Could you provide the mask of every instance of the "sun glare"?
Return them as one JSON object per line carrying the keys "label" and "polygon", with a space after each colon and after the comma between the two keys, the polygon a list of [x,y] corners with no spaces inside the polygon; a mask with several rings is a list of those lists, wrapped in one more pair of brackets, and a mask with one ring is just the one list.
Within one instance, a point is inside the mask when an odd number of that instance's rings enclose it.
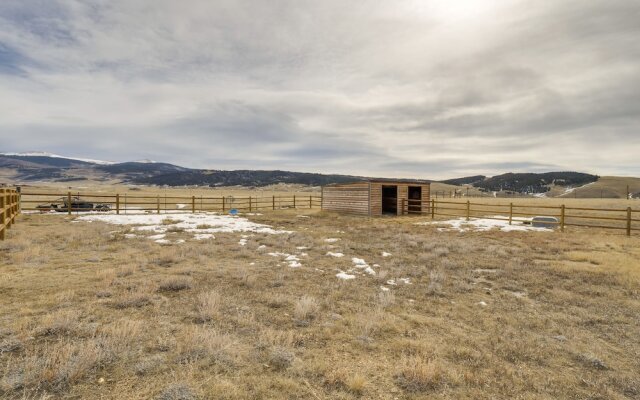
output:
{"label": "sun glare", "polygon": [[482,19],[493,13],[499,6],[500,2],[495,0],[434,0],[428,1],[422,0],[417,0],[412,3],[412,10],[423,16],[447,23],[453,23],[463,21],[468,22]]}

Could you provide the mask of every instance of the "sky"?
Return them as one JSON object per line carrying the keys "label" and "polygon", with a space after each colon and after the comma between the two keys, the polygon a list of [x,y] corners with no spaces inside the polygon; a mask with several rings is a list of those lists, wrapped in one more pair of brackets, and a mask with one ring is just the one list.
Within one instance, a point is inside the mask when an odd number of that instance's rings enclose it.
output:
{"label": "sky", "polygon": [[181,0],[1,0],[0,5],[0,152],[46,151],[70,156],[119,161],[150,159],[197,168],[226,169],[276,169],[371,176],[440,179],[469,175],[572,170],[607,175],[640,175],[640,0],[395,0],[391,1],[295,0]]}

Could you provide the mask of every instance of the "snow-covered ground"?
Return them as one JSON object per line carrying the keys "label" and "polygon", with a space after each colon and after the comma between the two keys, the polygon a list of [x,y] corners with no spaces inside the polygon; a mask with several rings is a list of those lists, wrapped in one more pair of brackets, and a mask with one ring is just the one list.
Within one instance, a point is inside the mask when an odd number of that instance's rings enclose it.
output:
{"label": "snow-covered ground", "polygon": [[158,233],[164,233],[171,228],[178,228],[190,233],[195,233],[199,234],[227,232],[227,233],[238,232],[249,232],[269,234],[281,234],[290,233],[292,231],[276,230],[267,225],[252,222],[245,218],[211,213],[199,213],[195,214],[185,213],[173,213],[169,214],[130,214],[126,215],[106,214],[99,214],[83,215],[77,218],[76,221],[89,222],[103,222],[118,225],[136,225],[136,230],[145,231],[152,231]]}
{"label": "snow-covered ground", "polygon": [[[215,240],[214,233],[243,233],[239,238],[238,245],[247,248],[251,249],[249,238],[257,234],[288,234],[292,231],[279,230],[267,225],[252,222],[243,217],[224,215],[213,213],[200,213],[194,214],[177,211],[167,214],[151,214],[139,213],[133,214],[89,213],[78,217],[72,222],[83,222],[87,223],[100,222],[122,226],[130,226],[130,231],[123,236],[128,239],[148,239],[163,245],[172,245],[184,243],[184,239],[171,239],[173,232],[179,232],[191,234],[193,240]],[[336,250],[326,252],[326,256],[334,258],[336,262],[348,263],[352,265],[336,265],[336,278],[343,280],[350,280],[372,278],[377,275],[376,269],[382,268],[377,264],[370,264],[363,258],[355,257],[345,258],[345,254]],[[264,251],[268,246],[262,245],[255,248],[256,253],[280,259],[280,264],[286,265],[291,268],[300,268],[307,263],[309,255],[304,251],[310,248],[311,244],[305,246],[296,246],[296,251],[291,253],[282,251]],[[386,285],[381,286],[381,290],[390,290],[389,286],[394,286],[399,283],[407,285],[411,284],[408,278],[399,277],[388,281]],[[322,238],[323,243],[332,243],[328,247],[333,248],[340,238]],[[380,256],[384,258],[392,257],[391,252],[381,251]]]}
{"label": "snow-covered ground", "polygon": [[[483,218],[473,218],[468,221],[464,218],[455,219],[443,221],[423,222],[415,224],[418,225],[442,225],[447,227],[439,227],[438,231],[457,231],[461,232],[474,231],[489,231],[494,229],[498,229],[505,232],[512,231],[527,231],[550,232],[551,228],[535,227],[529,224],[522,224],[526,221],[531,221],[531,218],[527,218],[513,217],[513,225],[509,225],[509,220],[498,220]],[[495,216],[494,218],[501,218],[501,216]]]}

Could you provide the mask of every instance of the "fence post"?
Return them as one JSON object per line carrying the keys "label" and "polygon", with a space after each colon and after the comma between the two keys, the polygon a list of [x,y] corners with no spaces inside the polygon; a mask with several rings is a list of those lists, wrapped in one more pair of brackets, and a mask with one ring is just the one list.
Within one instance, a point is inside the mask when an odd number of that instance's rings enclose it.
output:
{"label": "fence post", "polygon": [[116,194],[116,214],[120,215],[120,195],[118,194]]}
{"label": "fence post", "polygon": [[513,203],[510,203],[510,208],[509,221],[509,225],[512,225],[513,217]]}
{"label": "fence post", "polygon": [[8,217],[6,218],[7,228],[9,228],[13,225],[15,216],[13,212],[13,195],[10,189],[8,190],[7,191],[7,196],[8,200],[7,209]]}
{"label": "fence post", "polygon": [[252,212],[252,196],[249,196],[249,212]]}
{"label": "fence post", "polygon": [[68,192],[67,196],[68,204],[68,215],[71,215],[72,211],[71,196],[71,192]]}
{"label": "fence post", "polygon": [[467,200],[466,218],[467,222],[468,221],[470,220],[470,202],[471,201]]}
{"label": "fence post", "polygon": [[158,194],[157,199],[157,214],[160,214],[160,198]]}
{"label": "fence post", "polygon": [[434,219],[435,215],[435,199],[432,199],[431,202],[431,218]]}
{"label": "fence post", "polygon": [[561,232],[564,232],[565,226],[565,207],[564,203],[561,207],[561,217],[560,224]]}
{"label": "fence post", "polygon": [[627,236],[631,236],[631,214],[632,212],[631,207],[628,207],[627,210],[627,221],[626,232]]}
{"label": "fence post", "polygon": [[310,194],[309,199],[309,208],[312,209],[312,197]]}
{"label": "fence post", "polygon": [[5,206],[6,193],[6,189],[0,189],[0,240],[5,240],[5,233],[6,229],[5,225],[6,221]]}
{"label": "fence post", "polygon": [[195,213],[196,212],[195,203],[195,195],[193,195],[192,198],[192,213]]}
{"label": "fence post", "polygon": [[272,198],[272,209],[275,210],[275,194]]}
{"label": "fence post", "polygon": [[296,195],[294,195],[293,198],[293,206],[295,210],[296,208]]}

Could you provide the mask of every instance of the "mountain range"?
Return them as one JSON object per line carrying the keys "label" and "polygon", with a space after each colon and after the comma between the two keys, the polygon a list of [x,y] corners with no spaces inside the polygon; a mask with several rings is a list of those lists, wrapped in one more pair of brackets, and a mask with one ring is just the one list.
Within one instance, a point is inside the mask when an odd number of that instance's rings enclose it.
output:
{"label": "mountain range", "polygon": [[[314,186],[363,180],[361,176],[297,172],[274,170],[232,170],[192,169],[168,163],[145,160],[118,163],[84,158],[72,158],[44,152],[31,152],[29,153],[0,153],[0,184],[2,179],[14,184],[19,183],[27,184],[39,181],[54,182],[69,182],[87,180],[110,182],[114,181],[132,184],[166,186],[232,186],[259,187],[281,183]],[[547,193],[551,187],[575,188],[598,181],[599,176],[576,172],[549,172],[547,173],[508,173],[490,177],[479,175],[441,181],[444,184],[459,186],[466,185],[488,192],[510,191],[523,193],[536,194]]]}

